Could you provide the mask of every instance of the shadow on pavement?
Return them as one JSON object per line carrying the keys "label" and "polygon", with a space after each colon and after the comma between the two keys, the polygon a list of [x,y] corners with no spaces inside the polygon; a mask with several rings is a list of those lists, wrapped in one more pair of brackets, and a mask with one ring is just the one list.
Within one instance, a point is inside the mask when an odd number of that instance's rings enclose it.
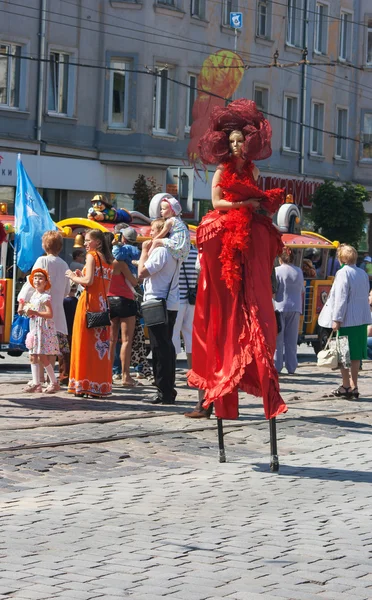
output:
{"label": "shadow on pavement", "polygon": [[372,425],[364,422],[357,422],[350,420],[343,420],[336,417],[331,417],[325,416],[319,415],[321,416],[302,416],[298,417],[298,421],[303,421],[323,425],[353,429],[372,429]]}
{"label": "shadow on pavement", "polygon": [[[319,479],[337,481],[347,481],[367,483],[372,483],[372,472],[339,469],[320,467],[289,466],[281,463],[279,475],[289,477],[297,477],[311,479]],[[269,472],[269,467],[267,463],[256,463],[252,466],[255,472]]]}

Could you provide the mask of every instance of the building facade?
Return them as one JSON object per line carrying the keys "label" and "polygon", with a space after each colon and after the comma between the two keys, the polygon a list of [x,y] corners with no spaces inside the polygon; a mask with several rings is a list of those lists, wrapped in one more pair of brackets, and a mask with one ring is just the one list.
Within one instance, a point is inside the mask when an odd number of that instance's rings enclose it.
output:
{"label": "building facade", "polygon": [[[225,98],[252,97],[270,120],[273,128],[273,156],[259,164],[264,188],[283,184],[301,206],[308,207],[310,193],[325,179],[363,183],[372,193],[372,11],[369,0],[288,0],[281,2],[266,0],[150,0],[29,0],[23,5],[2,4],[0,14],[0,200],[14,201],[16,153],[21,152],[26,167],[57,219],[85,214],[92,194],[99,191],[110,195],[119,205],[130,208],[133,184],[139,173],[155,177],[165,190],[170,175],[176,183],[188,175],[180,171],[187,163],[187,153],[195,111],[193,107],[200,96],[200,73],[205,73],[203,87],[206,93],[226,89]],[[189,197],[208,206],[210,181],[189,176]],[[239,55],[242,65],[239,82],[232,95],[230,85],[221,83],[234,77],[234,71],[219,63],[222,50],[225,56]],[[230,27],[231,12],[242,12],[242,29]],[[372,214],[372,201],[366,209]]]}

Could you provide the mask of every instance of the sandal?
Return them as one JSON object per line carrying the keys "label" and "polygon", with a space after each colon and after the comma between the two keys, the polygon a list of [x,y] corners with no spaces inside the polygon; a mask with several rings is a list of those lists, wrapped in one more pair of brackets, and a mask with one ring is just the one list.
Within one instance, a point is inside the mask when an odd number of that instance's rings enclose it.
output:
{"label": "sandal", "polygon": [[44,393],[51,394],[53,394],[60,391],[60,384],[57,382],[53,383],[51,383],[45,388]]}
{"label": "sandal", "polygon": [[341,398],[351,399],[352,395],[351,387],[347,387],[341,386],[335,390],[332,391],[331,394],[336,397]]}
{"label": "sandal", "polygon": [[358,399],[360,395],[357,387],[355,387],[355,388],[351,390],[350,395],[351,393],[351,398],[349,399]]}
{"label": "sandal", "polygon": [[141,386],[141,383],[138,381],[134,380],[133,383],[127,382],[122,382],[120,385],[125,388],[133,388]]}
{"label": "sandal", "polygon": [[42,393],[42,391],[43,391],[40,383],[29,382],[23,391],[29,393]]}

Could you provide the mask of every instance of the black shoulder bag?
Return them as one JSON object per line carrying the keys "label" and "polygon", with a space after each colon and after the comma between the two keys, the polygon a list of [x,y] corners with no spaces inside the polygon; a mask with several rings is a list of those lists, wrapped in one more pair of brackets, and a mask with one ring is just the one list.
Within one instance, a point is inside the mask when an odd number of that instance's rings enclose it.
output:
{"label": "black shoulder bag", "polygon": [[197,286],[195,287],[190,287],[188,279],[184,262],[182,264],[186,281],[187,289],[187,299],[189,304],[191,305],[195,305],[196,301],[197,293]]}
{"label": "black shoulder bag", "polygon": [[101,312],[89,312],[89,297],[88,288],[86,291],[86,318],[87,328],[93,328],[106,327],[111,325],[110,314],[108,308],[108,304],[103,277],[103,270],[101,260],[99,255],[97,251],[97,256],[99,260],[101,273],[106,305],[106,310]]}
{"label": "black shoulder bag", "polygon": [[166,298],[157,299],[153,299],[142,302],[141,307],[141,311],[144,323],[145,326],[164,325],[168,323],[167,302],[168,297],[170,292],[173,280],[177,270],[178,264],[177,262],[175,273],[174,273],[167,292]]}

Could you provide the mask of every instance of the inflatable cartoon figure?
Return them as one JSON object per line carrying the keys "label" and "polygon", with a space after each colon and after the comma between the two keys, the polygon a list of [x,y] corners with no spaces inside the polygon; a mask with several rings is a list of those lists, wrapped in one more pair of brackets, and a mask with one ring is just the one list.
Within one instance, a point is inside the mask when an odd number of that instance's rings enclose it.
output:
{"label": "inflatable cartoon figure", "polygon": [[116,209],[110,204],[105,196],[101,194],[98,194],[93,197],[91,201],[92,207],[88,211],[88,219],[101,222],[105,222],[120,223],[118,222],[131,223],[132,218],[129,212],[124,209]]}

